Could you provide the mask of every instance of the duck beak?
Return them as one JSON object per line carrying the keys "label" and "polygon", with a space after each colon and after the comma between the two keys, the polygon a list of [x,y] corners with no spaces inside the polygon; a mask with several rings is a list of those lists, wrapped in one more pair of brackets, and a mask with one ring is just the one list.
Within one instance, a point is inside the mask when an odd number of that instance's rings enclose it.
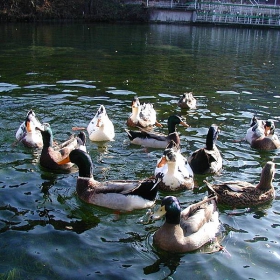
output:
{"label": "duck beak", "polygon": [[180,124],[185,127],[189,127],[190,126],[186,123],[182,121],[181,120]]}
{"label": "duck beak", "polygon": [[160,160],[157,165],[158,168],[163,167],[167,162],[166,158],[164,155]]}
{"label": "duck beak", "polygon": [[162,206],[153,213],[150,217],[151,220],[157,220],[164,216],[166,213],[165,207],[164,205]]}
{"label": "duck beak", "polygon": [[31,132],[32,130],[31,126],[31,122],[29,121],[27,121],[26,126],[26,128],[27,132]]}
{"label": "duck beak", "polygon": [[68,157],[70,156],[67,157],[62,160],[56,163],[59,165],[61,165],[66,164],[71,162],[70,158]]}
{"label": "duck beak", "polygon": [[268,136],[270,133],[270,127],[266,126],[265,127],[265,131],[264,132],[265,136]]}
{"label": "duck beak", "polygon": [[160,123],[156,121],[155,125],[158,127],[162,127],[164,126]]}
{"label": "duck beak", "polygon": [[99,118],[97,121],[96,127],[100,127],[101,120]]}

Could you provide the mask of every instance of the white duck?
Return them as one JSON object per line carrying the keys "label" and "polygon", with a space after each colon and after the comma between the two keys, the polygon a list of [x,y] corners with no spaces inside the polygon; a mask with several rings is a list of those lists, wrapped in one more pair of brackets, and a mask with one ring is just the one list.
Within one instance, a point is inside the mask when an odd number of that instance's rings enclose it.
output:
{"label": "white duck", "polygon": [[156,112],[151,103],[145,103],[141,105],[138,97],[135,96],[132,102],[132,112],[128,119],[127,120],[127,126],[132,127],[137,127],[146,128],[151,127],[155,125],[159,127],[163,127],[162,126],[161,124],[157,122],[156,116]]}
{"label": "white duck", "polygon": [[112,122],[109,118],[103,105],[101,105],[93,119],[91,120],[87,127],[87,130],[89,135],[89,139],[92,141],[111,141],[115,138],[115,133],[114,126]]}
{"label": "white duck", "polygon": [[[252,139],[256,133],[260,133],[264,133],[264,128],[265,122],[264,120],[260,120],[255,116],[254,115],[250,122],[250,128],[248,129],[246,133],[245,139],[250,145],[252,141]],[[257,129],[257,132],[256,131]]]}
{"label": "white duck", "polygon": [[252,148],[260,150],[270,150],[279,149],[280,147],[280,142],[277,135],[275,133],[275,126],[273,121],[272,120],[262,121],[264,120],[259,120],[254,116],[251,121],[250,126],[246,133],[245,140],[250,144]]}
{"label": "white duck", "polygon": [[27,114],[25,121],[21,124],[16,133],[16,137],[17,141],[23,143],[24,146],[34,148],[42,148],[43,146],[43,141],[41,133],[35,127],[43,129],[43,126],[37,118],[33,110],[30,110]]}
{"label": "white duck", "polygon": [[158,160],[157,165],[155,169],[155,175],[161,173],[163,174],[163,178],[161,182],[159,182],[159,189],[165,191],[175,191],[179,190],[192,189],[194,186],[193,172],[185,157],[181,154],[175,143],[171,141],[164,151],[162,157]]}

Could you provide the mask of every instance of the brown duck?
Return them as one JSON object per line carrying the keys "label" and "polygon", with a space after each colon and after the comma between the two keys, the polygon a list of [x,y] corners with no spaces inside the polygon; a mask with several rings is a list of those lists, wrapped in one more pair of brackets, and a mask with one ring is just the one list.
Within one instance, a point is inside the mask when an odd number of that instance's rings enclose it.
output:
{"label": "brown duck", "polygon": [[187,93],[183,93],[183,94],[180,98],[178,102],[178,106],[185,109],[195,109],[196,107],[196,99],[194,97],[192,92],[185,92]]}
{"label": "brown duck", "polygon": [[218,203],[230,206],[236,208],[241,207],[239,208],[245,207],[256,206],[272,200],[275,198],[275,191],[272,182],[275,172],[275,162],[268,161],[262,170],[260,181],[256,186],[250,183],[243,181],[229,181],[215,184],[211,184],[205,180],[207,186],[210,193],[216,194],[218,198]]}

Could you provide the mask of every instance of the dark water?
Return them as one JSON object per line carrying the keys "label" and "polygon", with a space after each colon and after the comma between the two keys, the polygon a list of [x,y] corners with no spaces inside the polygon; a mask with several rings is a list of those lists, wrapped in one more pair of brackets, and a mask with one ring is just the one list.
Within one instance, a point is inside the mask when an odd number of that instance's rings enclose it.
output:
{"label": "dark water", "polygon": [[[0,279],[97,279],[101,277],[108,279],[274,279],[280,278],[279,219],[280,214],[279,191],[279,151],[269,152],[260,152],[253,150],[245,143],[233,143],[245,135],[251,116],[256,113],[262,119],[272,118],[279,129],[280,67],[280,32],[276,30],[267,30],[211,27],[192,27],[176,25],[82,25],[76,24],[50,25],[2,25],[0,27],[0,123],[1,127],[0,164]],[[184,207],[207,194],[203,179],[211,181],[241,179],[254,183],[258,182],[262,166],[269,160],[275,160],[277,169],[274,182],[277,197],[271,204],[253,209],[236,210],[220,209],[220,218],[225,230],[222,244],[227,250],[212,254],[195,253],[179,255],[159,252],[153,246],[151,237],[162,221],[144,225],[139,222],[147,210],[118,215],[109,210],[86,204],[75,195],[76,174],[56,174],[42,170],[38,164],[39,151],[32,151],[20,145],[13,146],[16,131],[29,109],[33,108],[41,121],[50,123],[56,139],[63,142],[71,132],[72,126],[86,126],[100,105],[104,105],[115,126],[116,134],[115,141],[99,145],[88,141],[87,147],[96,167],[94,177],[99,180],[122,179],[142,179],[153,174],[156,162],[163,151],[150,149],[146,151],[140,147],[130,145],[124,131],[126,119],[130,112],[130,103],[136,93],[142,102],[152,102],[157,110],[159,121],[165,125],[160,131],[166,133],[166,120],[170,114],[177,113],[183,115],[192,128],[179,128],[182,144],[182,152],[186,155],[203,145],[208,128],[214,122],[222,129],[218,144],[224,160],[224,169],[220,176],[195,176],[196,186],[194,191],[175,193]],[[186,111],[177,107],[178,96],[187,91],[192,91],[198,101],[196,110]],[[165,194],[159,193],[157,204]]]}

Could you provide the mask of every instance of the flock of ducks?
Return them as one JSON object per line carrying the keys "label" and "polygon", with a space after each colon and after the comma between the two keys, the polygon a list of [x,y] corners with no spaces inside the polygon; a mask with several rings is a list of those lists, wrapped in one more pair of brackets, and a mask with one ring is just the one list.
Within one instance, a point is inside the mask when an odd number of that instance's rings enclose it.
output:
{"label": "flock of ducks", "polygon": [[[134,97],[131,105],[132,111],[125,124],[132,129],[125,129],[129,139],[132,144],[164,150],[162,156],[156,163],[153,176],[143,180],[116,180],[101,182],[95,180],[93,176],[94,169],[92,160],[86,149],[86,133],[82,130],[87,130],[89,139],[93,141],[112,141],[115,136],[114,126],[107,114],[105,108],[102,104],[93,119],[89,123],[87,127],[72,127],[80,133],[73,135],[66,141],[60,145],[54,142],[53,135],[50,125],[39,121],[32,109],[28,112],[25,119],[16,132],[16,139],[27,147],[41,149],[40,165],[47,170],[64,172],[70,170],[75,163],[79,170],[76,186],[77,195],[84,201],[88,203],[121,211],[129,211],[153,207],[158,191],[168,192],[194,189],[194,174],[218,174],[222,169],[222,156],[216,145],[219,133],[218,125],[211,125],[206,136],[205,146],[195,151],[187,158],[181,154],[180,145],[180,137],[176,129],[176,125],[189,126],[179,115],[171,115],[168,119],[168,135],[158,134],[152,130],[154,126],[163,126],[157,121],[155,109],[152,104],[140,104],[138,97]],[[178,252],[188,252],[196,250],[213,240],[218,232],[220,224],[218,215],[217,204],[225,204],[232,207],[248,207],[264,203],[274,199],[275,193],[272,183],[275,172],[275,164],[269,160],[263,168],[259,184],[255,186],[247,182],[239,181],[222,182],[214,184],[204,181],[210,194],[199,202],[191,205],[185,209],[181,209],[180,203],[175,196],[166,196],[161,203],[161,208],[150,216],[153,221],[165,215],[165,221],[162,227],[156,231],[153,238],[154,244],[165,251]],[[273,120],[261,121],[254,116],[244,139],[255,149],[264,150],[280,149],[280,143],[275,131]],[[191,93],[184,93],[178,102],[178,107],[191,109],[196,108],[196,100]]]}

